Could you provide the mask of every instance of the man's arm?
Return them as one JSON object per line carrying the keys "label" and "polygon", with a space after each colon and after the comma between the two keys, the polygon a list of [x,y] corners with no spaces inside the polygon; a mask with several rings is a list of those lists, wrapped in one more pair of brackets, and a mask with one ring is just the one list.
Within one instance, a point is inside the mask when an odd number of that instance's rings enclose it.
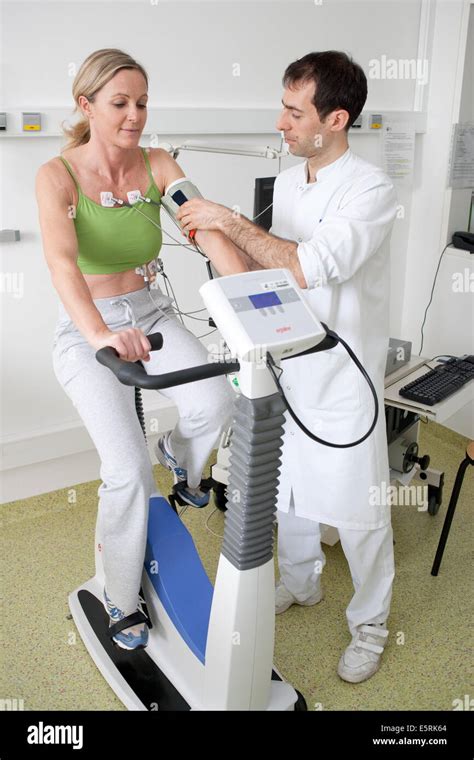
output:
{"label": "man's arm", "polygon": [[266,231],[222,205],[196,198],[183,204],[177,215],[183,230],[188,233],[192,229],[220,230],[260,268],[286,268],[290,270],[301,287],[310,289],[330,284],[339,284],[350,279],[378,249],[390,231],[396,216],[396,196],[392,183],[381,171],[375,171],[355,181],[345,195],[338,209],[330,213],[316,226],[310,239],[298,243],[280,238]]}
{"label": "man's arm", "polygon": [[192,229],[209,230],[217,230],[224,234],[236,247],[241,253],[248,268],[252,270],[279,268],[286,268],[291,271],[301,288],[306,288],[307,284],[297,256],[297,243],[292,241],[283,239],[271,234],[249,221],[246,217],[239,215],[224,206],[203,199],[195,198],[184,204],[177,212],[177,219],[182,226],[183,233],[189,233]]}
{"label": "man's arm", "polygon": [[280,264],[276,264],[266,267],[249,256],[244,250],[240,248],[224,233],[216,230],[196,230],[195,239],[201,250],[211,261],[215,268],[221,276],[248,271],[255,271],[270,268],[280,267]]}
{"label": "man's arm", "polygon": [[266,231],[243,216],[226,209],[227,213],[221,215],[219,225],[221,230],[244,254],[251,263],[250,269],[262,269],[285,268],[291,271],[300,287],[306,288],[307,284],[297,256],[297,243],[292,241],[280,238]]}

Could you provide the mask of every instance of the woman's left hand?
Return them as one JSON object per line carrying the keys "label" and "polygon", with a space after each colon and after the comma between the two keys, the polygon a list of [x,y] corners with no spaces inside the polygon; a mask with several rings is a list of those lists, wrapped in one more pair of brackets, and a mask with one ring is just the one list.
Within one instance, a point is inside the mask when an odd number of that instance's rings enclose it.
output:
{"label": "woman's left hand", "polygon": [[226,207],[208,200],[199,198],[193,198],[182,205],[178,211],[176,217],[181,226],[183,233],[189,236],[190,230],[221,230],[224,218],[230,213]]}

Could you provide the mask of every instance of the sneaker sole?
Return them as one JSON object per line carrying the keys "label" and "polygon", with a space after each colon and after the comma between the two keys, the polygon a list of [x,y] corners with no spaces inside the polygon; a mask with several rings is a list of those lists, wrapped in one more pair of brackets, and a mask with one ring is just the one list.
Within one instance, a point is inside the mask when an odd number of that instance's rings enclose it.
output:
{"label": "sneaker sole", "polygon": [[147,641],[147,644],[140,644],[134,647],[130,647],[119,641],[114,637],[112,637],[112,641],[120,648],[124,650],[131,651],[133,651],[139,649],[145,649],[148,643]]}
{"label": "sneaker sole", "polygon": [[178,497],[188,504],[188,505],[197,509],[201,509],[206,507],[209,503],[210,499],[207,500],[205,504],[199,505],[196,504],[187,498],[186,497],[182,491],[180,491],[176,494],[180,496]]}
{"label": "sneaker sole", "polygon": [[380,661],[373,671],[369,675],[363,674],[365,675],[359,675],[355,674],[353,675],[349,673],[344,675],[340,672],[338,667],[337,673],[340,678],[344,681],[350,683],[360,683],[369,679],[379,671],[380,667]]}

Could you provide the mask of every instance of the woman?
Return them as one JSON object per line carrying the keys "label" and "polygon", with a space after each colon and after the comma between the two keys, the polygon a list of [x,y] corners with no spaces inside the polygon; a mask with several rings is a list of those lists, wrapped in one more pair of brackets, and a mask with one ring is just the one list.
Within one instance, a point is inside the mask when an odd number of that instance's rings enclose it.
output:
{"label": "woman", "polygon": [[[96,361],[94,352],[105,346],[113,346],[121,358],[133,362],[142,359],[148,373],[168,372],[208,362],[207,352],[199,341],[175,319],[170,300],[155,288],[152,294],[135,268],[149,265],[159,253],[162,242],[159,207],[139,202],[133,207],[100,205],[104,192],[127,202],[129,191],[137,190],[158,202],[168,184],[185,175],[172,158],[160,149],[146,151],[138,146],[146,121],[148,77],[143,67],[127,54],[114,48],[94,51],[83,63],[73,83],[73,97],[84,118],[66,133],[70,139],[61,157],[55,157],[39,168],[36,187],[44,251],[53,282],[62,303],[54,339],[53,362],[56,377],[78,410],[101,458],[101,483],[96,539],[101,544],[105,576],[104,603],[113,624],[136,612],[145,550],[148,500],[155,487],[152,467],[134,403],[134,389],[120,384],[111,372]],[[202,508],[209,498],[199,488],[203,466],[227,423],[233,395],[224,377],[161,391],[177,405],[180,420],[172,433],[159,439],[157,458],[173,472],[183,498],[190,504]],[[246,270],[235,248],[219,233],[199,233],[196,239],[221,273]],[[146,624],[129,626],[112,637],[119,646],[129,649],[146,646],[149,637]],[[164,335],[163,350],[151,353],[147,335],[157,331]]]}

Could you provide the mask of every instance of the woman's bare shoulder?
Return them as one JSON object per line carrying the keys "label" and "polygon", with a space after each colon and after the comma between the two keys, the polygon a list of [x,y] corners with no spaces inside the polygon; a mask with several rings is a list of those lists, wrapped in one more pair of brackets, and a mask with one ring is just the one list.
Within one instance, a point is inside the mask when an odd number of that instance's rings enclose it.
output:
{"label": "woman's bare shoulder", "polygon": [[184,174],[176,161],[167,151],[161,148],[145,148],[149,159],[152,173],[159,190],[163,194],[166,188],[170,183]]}
{"label": "woman's bare shoulder", "polygon": [[[58,189],[64,190],[73,203],[76,193],[76,189],[74,181],[62,160],[60,156],[55,156],[50,159],[39,167],[37,175],[37,179],[40,183],[43,181],[49,185],[53,184]],[[73,154],[73,150],[70,150],[61,155],[69,162],[69,157]]]}

